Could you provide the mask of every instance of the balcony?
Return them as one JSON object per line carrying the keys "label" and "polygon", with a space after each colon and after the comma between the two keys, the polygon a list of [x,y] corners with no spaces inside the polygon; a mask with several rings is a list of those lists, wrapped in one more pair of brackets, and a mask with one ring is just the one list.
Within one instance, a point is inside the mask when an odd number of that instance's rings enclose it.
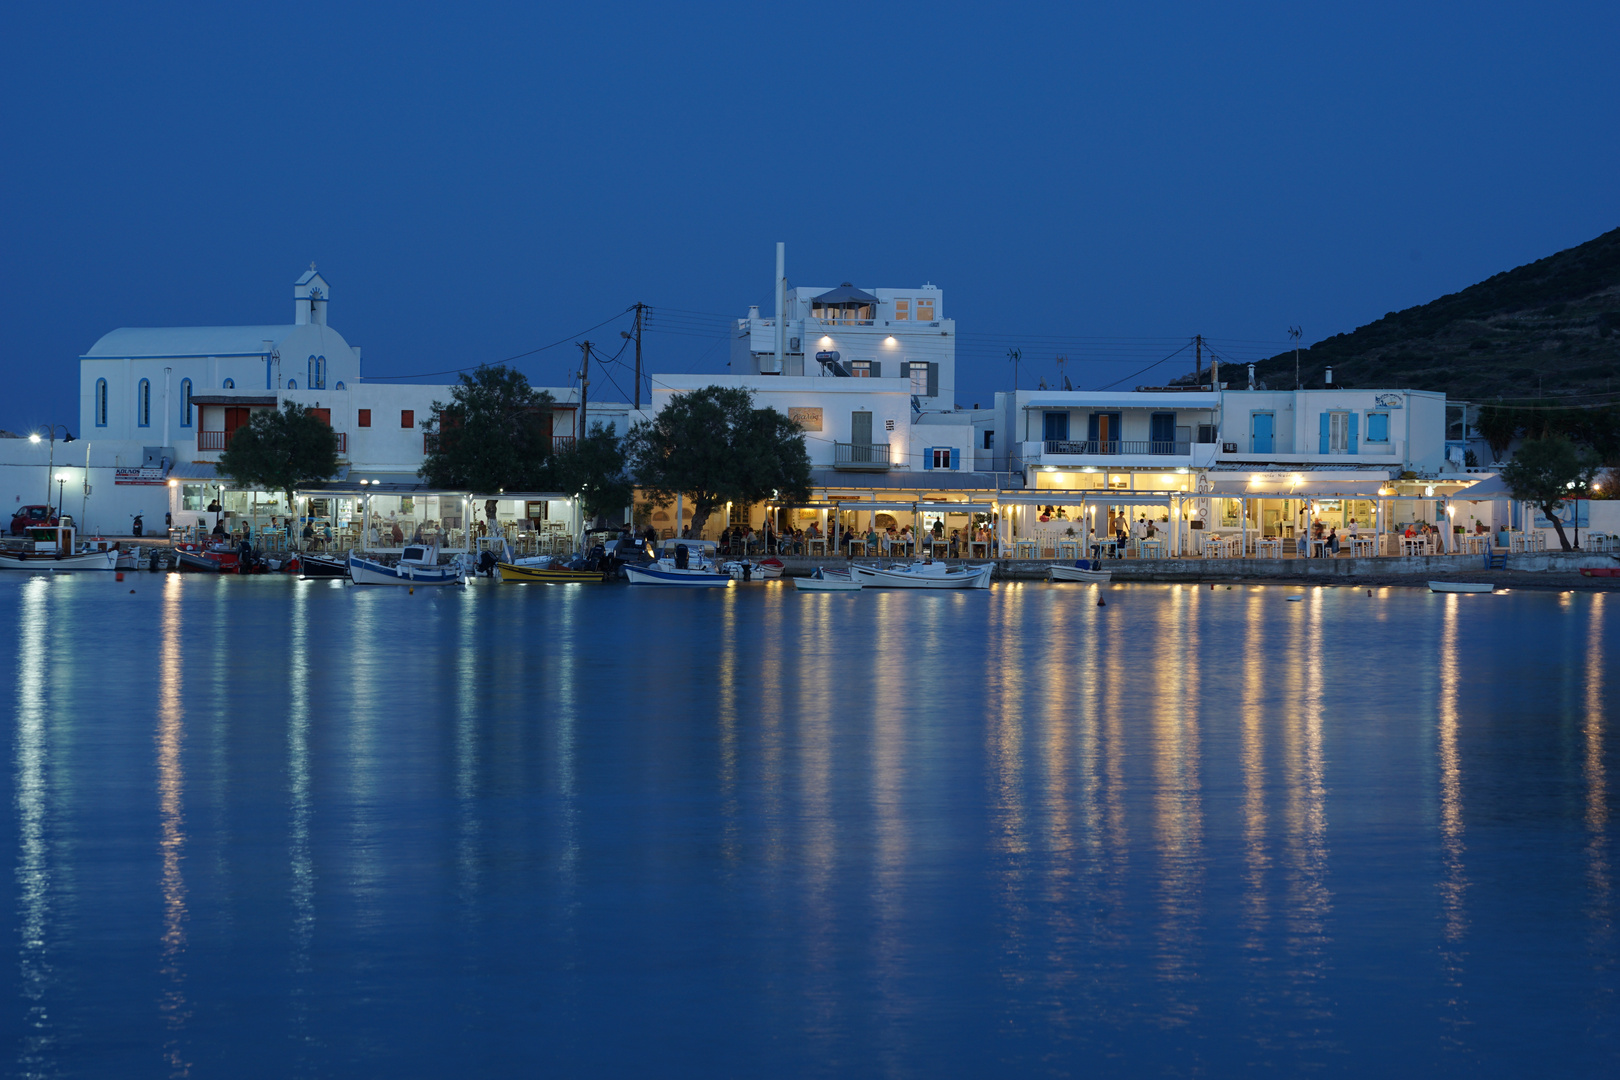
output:
{"label": "balcony", "polygon": [[860,444],[835,442],[835,453],[833,465],[834,469],[853,471],[886,471],[891,468],[890,444]]}
{"label": "balcony", "polygon": [[199,451],[223,451],[229,442],[228,435],[233,433],[222,431],[197,431],[197,447]]}
{"label": "balcony", "polygon": [[553,448],[553,452],[563,452],[573,450],[575,443],[575,436],[571,435],[557,435],[552,438]]}
{"label": "balcony", "polygon": [[1051,455],[1130,456],[1191,456],[1191,441],[1124,440],[1046,440],[1044,444],[1044,454]]}

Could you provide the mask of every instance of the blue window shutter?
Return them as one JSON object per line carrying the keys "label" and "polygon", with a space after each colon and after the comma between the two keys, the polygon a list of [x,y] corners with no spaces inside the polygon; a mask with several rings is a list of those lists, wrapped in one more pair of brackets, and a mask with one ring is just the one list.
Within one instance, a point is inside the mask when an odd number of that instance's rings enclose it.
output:
{"label": "blue window shutter", "polygon": [[881,377],[881,362],[875,360],[870,362],[870,373],[869,377],[873,378],[877,378]]}
{"label": "blue window shutter", "polygon": [[1330,438],[1330,418],[1329,413],[1324,411],[1320,415],[1320,446],[1319,453],[1325,455],[1330,452],[1329,444]]}
{"label": "blue window shutter", "polygon": [[923,468],[930,471],[933,467],[932,461],[933,447],[924,447]]}
{"label": "blue window shutter", "polygon": [[1099,436],[1099,414],[1094,412],[1089,415],[1088,426],[1088,440],[1094,442],[1098,440]]}
{"label": "blue window shutter", "polygon": [[951,448],[951,469],[956,470],[960,469],[960,452],[958,448]]}
{"label": "blue window shutter", "polygon": [[927,396],[932,397],[937,397],[939,392],[938,385],[939,363],[931,362],[927,364]]}
{"label": "blue window shutter", "polygon": [[1359,415],[1351,411],[1348,415],[1348,453],[1353,454],[1358,453],[1358,439]]}

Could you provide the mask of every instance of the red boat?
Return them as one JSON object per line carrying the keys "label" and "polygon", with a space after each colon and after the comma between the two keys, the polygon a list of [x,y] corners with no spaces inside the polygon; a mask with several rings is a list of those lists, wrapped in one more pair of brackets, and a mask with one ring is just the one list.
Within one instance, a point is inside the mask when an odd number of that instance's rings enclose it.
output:
{"label": "red boat", "polygon": [[1581,575],[1589,577],[1604,577],[1609,578],[1620,577],[1620,568],[1584,568],[1580,570]]}

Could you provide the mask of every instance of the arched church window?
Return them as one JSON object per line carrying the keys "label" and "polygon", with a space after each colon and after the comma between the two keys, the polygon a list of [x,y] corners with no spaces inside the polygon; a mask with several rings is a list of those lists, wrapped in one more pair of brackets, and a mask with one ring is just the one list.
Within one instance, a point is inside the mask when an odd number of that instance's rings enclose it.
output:
{"label": "arched church window", "polygon": [[234,379],[230,378],[223,379],[222,388],[231,389],[235,387]]}
{"label": "arched church window", "polygon": [[295,379],[289,379],[287,385],[287,389],[292,390],[298,389],[298,385]]}
{"label": "arched church window", "polygon": [[307,389],[325,389],[326,381],[326,358],[322,356],[311,355],[308,359],[308,372]]}

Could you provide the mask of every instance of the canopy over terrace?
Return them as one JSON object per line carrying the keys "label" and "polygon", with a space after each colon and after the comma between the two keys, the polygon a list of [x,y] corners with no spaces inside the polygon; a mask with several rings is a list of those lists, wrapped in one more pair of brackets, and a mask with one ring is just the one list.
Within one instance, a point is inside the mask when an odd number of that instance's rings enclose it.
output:
{"label": "canopy over terrace", "polygon": [[[529,548],[539,535],[553,533],[570,541],[577,529],[577,505],[570,495],[560,492],[509,492],[483,493],[434,487],[413,474],[367,474],[342,481],[308,485],[295,491],[301,515],[313,524],[321,536],[330,528],[333,544],[370,550],[395,550],[412,541],[436,543],[446,551],[464,551],[477,547],[483,538],[505,539],[517,547]],[[496,503],[496,518],[492,524],[483,512],[489,501]]]}
{"label": "canopy over terrace", "polygon": [[[932,525],[934,519],[945,519],[954,514],[970,518],[962,527],[971,527],[971,514],[991,515],[996,509],[992,501],[959,501],[919,498],[913,500],[873,499],[863,495],[847,497],[781,505],[784,510],[817,512],[823,534],[829,537],[836,547],[843,532],[861,529],[860,513],[865,512],[868,516],[864,523],[867,528],[877,529],[877,514],[910,514],[912,519],[907,522],[896,521],[897,525],[910,525],[919,533]],[[948,521],[942,527],[947,530],[953,527]]]}

